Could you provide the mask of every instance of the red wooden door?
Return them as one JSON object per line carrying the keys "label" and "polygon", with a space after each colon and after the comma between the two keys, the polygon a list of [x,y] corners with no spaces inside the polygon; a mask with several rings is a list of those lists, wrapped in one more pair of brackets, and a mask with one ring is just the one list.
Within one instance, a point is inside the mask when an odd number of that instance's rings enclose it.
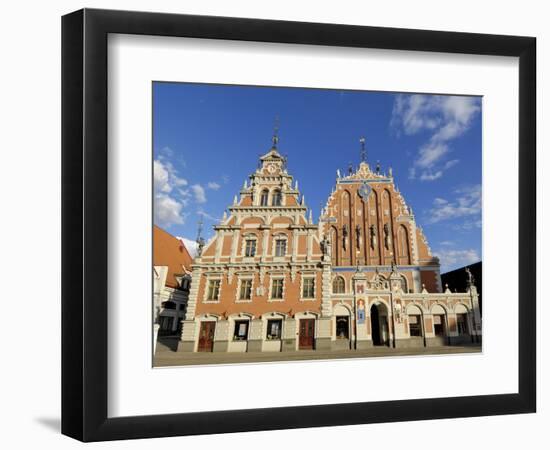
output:
{"label": "red wooden door", "polygon": [[315,319],[300,319],[299,342],[299,349],[313,349],[314,343],[314,333]]}
{"label": "red wooden door", "polygon": [[214,336],[216,322],[201,322],[198,345],[198,352],[212,352],[213,348]]}

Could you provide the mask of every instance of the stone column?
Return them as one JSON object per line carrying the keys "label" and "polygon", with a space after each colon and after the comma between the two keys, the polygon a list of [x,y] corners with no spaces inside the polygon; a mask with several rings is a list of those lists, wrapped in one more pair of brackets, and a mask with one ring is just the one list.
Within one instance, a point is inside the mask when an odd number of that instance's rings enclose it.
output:
{"label": "stone column", "polygon": [[332,287],[331,278],[331,266],[330,262],[322,262],[323,270],[322,274],[321,309],[321,317],[330,317],[332,313],[331,296]]}
{"label": "stone column", "polygon": [[[202,277],[202,269],[199,267],[193,267],[192,278],[185,318],[182,322],[182,328],[180,340],[178,347],[178,351],[184,351],[191,352],[195,351],[198,334],[198,325],[195,321],[196,306],[197,304],[199,287]],[[200,257],[196,261],[200,263]]]}
{"label": "stone column", "polygon": [[239,237],[239,230],[233,230],[232,237],[231,252],[231,256],[230,260],[232,263],[236,261],[235,260],[237,255],[237,248]]}
{"label": "stone column", "polygon": [[268,243],[269,233],[269,229],[263,229],[262,248],[261,261],[263,262],[268,254]]}
{"label": "stone column", "polygon": [[482,325],[480,312],[479,307],[479,297],[477,292],[477,288],[472,284],[469,289],[470,298],[472,311],[471,316],[472,320],[472,324],[471,333],[473,337],[474,342],[481,343],[482,333]]}
{"label": "stone column", "polygon": [[296,351],[297,327],[297,323],[296,319],[288,317],[290,318],[285,319],[283,329],[284,333],[283,336],[282,351]]}
{"label": "stone column", "polygon": [[317,327],[316,348],[318,350],[332,350],[332,317],[328,317],[322,317],[318,319]]}
{"label": "stone column", "polygon": [[262,352],[263,332],[263,321],[260,319],[255,319],[250,321],[250,326],[248,340],[248,352]]}
{"label": "stone column", "polygon": [[232,331],[229,326],[231,322],[228,320],[219,320],[216,325],[213,348],[213,352],[227,352],[229,347],[229,340],[231,339],[231,335]]}
{"label": "stone column", "polygon": [[295,262],[297,258],[298,246],[298,234],[295,228],[293,229],[292,230],[292,259],[291,257],[292,262]]}
{"label": "stone column", "polygon": [[223,241],[225,234],[225,233],[220,231],[216,231],[216,237],[215,258],[215,263],[219,263],[220,258],[222,249]]}

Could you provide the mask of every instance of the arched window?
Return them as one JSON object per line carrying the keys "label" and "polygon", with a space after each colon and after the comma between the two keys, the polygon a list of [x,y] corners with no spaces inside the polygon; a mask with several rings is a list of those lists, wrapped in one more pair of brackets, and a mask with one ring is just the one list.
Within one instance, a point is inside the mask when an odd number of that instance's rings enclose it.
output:
{"label": "arched window", "polygon": [[404,264],[410,264],[410,257],[409,246],[408,233],[406,227],[403,225],[401,225],[398,230],[398,244],[399,248],[398,249],[399,263]]}
{"label": "arched window", "polygon": [[268,206],[268,201],[269,193],[267,189],[261,192],[260,201],[260,205],[263,206]]}
{"label": "arched window", "polygon": [[345,283],[344,279],[340,276],[337,276],[333,281],[333,293],[338,294],[345,293]]}
{"label": "arched window", "polygon": [[409,306],[407,311],[408,315],[409,329],[409,333],[411,337],[422,337],[424,333],[423,332],[423,322],[422,313],[417,306]]}
{"label": "arched window", "polygon": [[281,206],[282,202],[282,196],[281,191],[277,189],[273,192],[272,203],[273,206]]}

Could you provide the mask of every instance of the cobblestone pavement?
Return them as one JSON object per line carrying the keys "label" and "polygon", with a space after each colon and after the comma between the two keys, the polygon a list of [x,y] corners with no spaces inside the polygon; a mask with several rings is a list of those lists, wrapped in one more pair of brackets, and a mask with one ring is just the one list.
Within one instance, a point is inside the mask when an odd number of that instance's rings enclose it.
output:
{"label": "cobblestone pavement", "polygon": [[176,342],[163,341],[158,343],[154,360],[154,367],[160,367],[215,364],[233,364],[267,362],[314,360],[379,357],[390,356],[410,356],[441,355],[465,353],[481,353],[481,346],[477,345],[459,346],[451,346],[405,349],[397,349],[385,347],[378,347],[362,350],[321,351],[315,350],[311,351],[246,353],[194,353],[174,352]]}

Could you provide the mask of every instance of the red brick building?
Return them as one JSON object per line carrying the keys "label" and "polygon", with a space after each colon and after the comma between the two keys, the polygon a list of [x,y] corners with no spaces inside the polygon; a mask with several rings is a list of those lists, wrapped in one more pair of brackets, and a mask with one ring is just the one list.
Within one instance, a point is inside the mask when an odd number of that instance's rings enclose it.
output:
{"label": "red brick building", "polygon": [[317,224],[313,222],[298,184],[287,171],[285,159],[278,153],[276,135],[272,147],[261,159],[258,169],[251,174],[221,222],[215,228],[216,236],[199,253],[192,266],[192,282],[179,351],[293,351],[309,349],[357,349],[374,345],[407,346],[445,345],[454,342],[479,340],[481,329],[475,285],[470,286],[464,294],[442,289],[439,262],[431,253],[425,237],[412,212],[395,186],[392,173],[382,174],[362,161],[357,170],[350,169],[346,176],[337,173],[336,183]]}

